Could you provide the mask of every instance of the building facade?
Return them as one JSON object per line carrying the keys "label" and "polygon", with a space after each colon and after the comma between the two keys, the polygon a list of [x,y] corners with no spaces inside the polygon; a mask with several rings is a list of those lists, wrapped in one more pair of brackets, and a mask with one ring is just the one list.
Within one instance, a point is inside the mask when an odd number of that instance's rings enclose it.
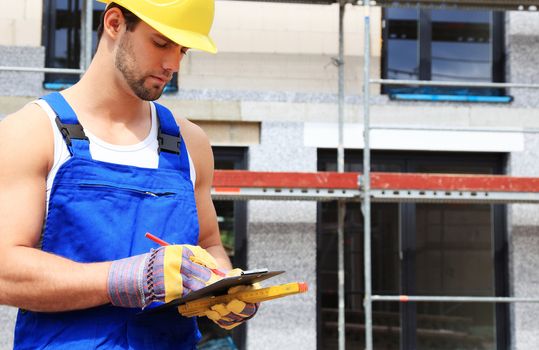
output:
{"label": "building facade", "polygon": [[[180,73],[159,102],[202,126],[213,142],[217,169],[246,169],[256,171],[336,171],[337,151],[337,101],[338,5],[296,4],[217,0],[213,37],[220,51],[216,56],[192,51],[183,61]],[[536,205],[409,204],[373,204],[373,290],[374,294],[447,295],[539,297],[539,218]],[[378,171],[496,174],[537,177],[539,173],[539,104],[533,89],[425,88],[405,84],[391,87],[371,86],[372,168]],[[337,286],[336,205],[332,203],[270,201],[216,202],[223,239],[237,266],[288,271],[274,282],[308,281],[310,293],[265,303],[245,331],[233,335],[240,349],[337,349]],[[539,22],[537,13],[376,8],[371,8],[371,78],[539,83]],[[408,304],[374,303],[374,342],[377,349],[538,349],[539,333],[535,322],[539,309],[535,304],[426,303]],[[80,0],[22,0],[7,3],[0,16],[0,66],[78,68]],[[345,162],[347,171],[362,171],[363,7],[347,5],[345,19]],[[346,339],[349,348],[362,348],[364,340],[362,215],[359,204],[349,203],[346,210]],[[40,96],[73,83],[78,77],[69,75],[0,71],[0,119]],[[16,309],[0,306],[0,349],[10,349]],[[103,7],[96,3],[95,17]]]}

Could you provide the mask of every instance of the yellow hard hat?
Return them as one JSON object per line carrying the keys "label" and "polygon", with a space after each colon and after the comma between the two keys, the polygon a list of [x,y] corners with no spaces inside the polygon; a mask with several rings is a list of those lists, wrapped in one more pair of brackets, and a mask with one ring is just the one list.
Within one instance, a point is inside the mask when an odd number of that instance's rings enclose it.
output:
{"label": "yellow hard hat", "polygon": [[143,21],[169,39],[178,44],[187,47],[201,50],[212,53],[216,53],[217,49],[213,41],[209,36],[209,32],[211,28],[214,16],[214,0],[96,0],[108,4],[113,2],[125,8],[133,13]]}

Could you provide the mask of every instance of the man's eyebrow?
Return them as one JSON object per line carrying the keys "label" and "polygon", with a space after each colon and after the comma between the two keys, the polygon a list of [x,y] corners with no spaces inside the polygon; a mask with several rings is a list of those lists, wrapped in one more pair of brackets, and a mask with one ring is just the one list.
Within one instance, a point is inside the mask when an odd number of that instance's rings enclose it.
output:
{"label": "man's eyebrow", "polygon": [[160,39],[165,41],[169,44],[176,45],[174,46],[179,46],[178,44],[161,34],[159,33],[155,33],[154,36],[158,37]]}

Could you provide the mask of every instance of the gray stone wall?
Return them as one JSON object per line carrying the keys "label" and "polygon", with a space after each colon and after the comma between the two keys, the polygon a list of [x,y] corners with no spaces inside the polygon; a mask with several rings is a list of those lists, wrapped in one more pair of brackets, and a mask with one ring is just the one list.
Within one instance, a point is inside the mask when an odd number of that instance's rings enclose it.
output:
{"label": "gray stone wall", "polygon": [[[248,201],[248,264],[250,268],[266,267],[272,270],[286,270],[286,273],[271,280],[271,284],[299,281],[308,282],[310,288],[308,293],[271,301],[262,305],[258,316],[248,323],[247,348],[253,350],[277,349],[284,350],[316,350],[316,202],[285,201]],[[261,144],[250,148],[249,156],[250,170],[257,171],[316,171],[316,149],[303,147],[303,123],[293,123],[263,122],[262,127]]]}
{"label": "gray stone wall", "polygon": [[[539,297],[539,205],[528,205],[514,204],[509,206],[509,228],[508,232],[509,236],[510,266],[509,273],[511,288],[511,294],[516,297]],[[539,316],[539,304],[524,304],[516,303],[511,306],[512,344],[512,349],[539,349],[539,334],[536,321]],[[511,154],[509,165],[509,173],[514,176],[539,177],[539,134],[527,134],[525,138],[525,151]]]}
{"label": "gray stone wall", "polygon": [[[42,85],[44,78],[44,73],[23,72],[5,71],[0,71],[0,95],[9,96],[41,96],[44,92]],[[19,67],[44,67],[45,57],[45,51],[44,47],[29,47],[7,46],[0,46],[0,66]]]}
{"label": "gray stone wall", "polygon": [[0,350],[8,350],[13,348],[13,343],[14,327],[17,309],[10,307],[4,306],[0,306]]}
{"label": "gray stone wall", "polygon": [[[539,13],[529,12],[506,12],[506,71],[507,81],[514,83],[539,83],[539,47]],[[537,89],[522,89],[509,89],[507,93],[514,97],[514,101],[512,105],[518,107],[539,107],[539,99],[537,99]]]}

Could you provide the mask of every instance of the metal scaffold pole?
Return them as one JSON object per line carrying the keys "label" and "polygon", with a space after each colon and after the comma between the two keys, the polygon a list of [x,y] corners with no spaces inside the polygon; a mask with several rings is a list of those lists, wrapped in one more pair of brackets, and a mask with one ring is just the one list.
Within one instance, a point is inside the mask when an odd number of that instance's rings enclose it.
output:
{"label": "metal scaffold pole", "polygon": [[[338,350],[345,350],[345,277],[344,254],[344,223],[346,204],[343,200],[338,200],[338,237],[337,241],[338,249]],[[338,146],[338,172],[344,172],[344,80],[344,24],[343,22],[345,10],[345,1],[341,0],[339,3],[339,46],[338,69],[338,115],[339,119]]]}
{"label": "metal scaffold pole", "polygon": [[93,20],[93,0],[84,0],[82,4],[81,19],[81,32],[80,43],[81,41],[80,49],[81,47],[80,56],[80,68],[83,72],[89,67],[92,57],[92,38],[93,26],[92,28]]}
{"label": "metal scaffold pole", "polygon": [[364,301],[365,323],[365,342],[367,350],[373,350],[372,317],[372,289],[371,266],[371,212],[370,189],[370,128],[369,111],[370,68],[370,7],[369,0],[364,0],[364,75],[363,79],[364,97],[363,105],[364,123],[364,141],[363,164],[363,206],[364,228],[364,274],[365,288]]}

